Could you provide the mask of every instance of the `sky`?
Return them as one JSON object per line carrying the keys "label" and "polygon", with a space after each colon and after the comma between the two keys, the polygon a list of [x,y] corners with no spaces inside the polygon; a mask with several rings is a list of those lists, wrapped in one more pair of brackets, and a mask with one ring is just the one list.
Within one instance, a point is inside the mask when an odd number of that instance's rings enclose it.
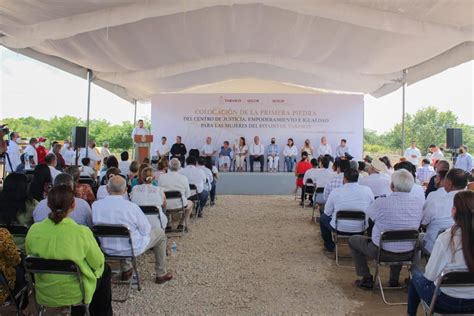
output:
{"label": "sky", "polygon": [[[0,77],[0,119],[4,118],[32,116],[39,118],[48,119],[54,116],[70,115],[86,119],[87,84],[85,80],[69,74],[50,66],[0,47],[1,70]],[[406,92],[406,113],[413,113],[422,108],[432,105],[442,111],[451,110],[457,115],[460,121],[467,124],[474,125],[474,62],[472,61],[450,69],[407,87]],[[381,133],[389,131],[395,124],[401,121],[402,113],[402,94],[400,89],[381,98],[375,98],[369,95],[365,95],[365,128],[371,129]],[[133,121],[134,111],[133,105],[109,92],[92,84],[91,97],[91,109],[90,118],[95,119],[105,119],[113,123],[120,123],[124,121]],[[139,103],[137,109],[137,118],[151,117],[151,107],[149,103]]]}

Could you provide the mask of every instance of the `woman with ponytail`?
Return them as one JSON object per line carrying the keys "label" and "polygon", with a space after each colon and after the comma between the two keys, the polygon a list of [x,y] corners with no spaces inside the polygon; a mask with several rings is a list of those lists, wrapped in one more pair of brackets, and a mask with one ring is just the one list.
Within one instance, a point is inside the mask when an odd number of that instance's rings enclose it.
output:
{"label": "woman with ponytail", "polygon": [[448,313],[472,313],[474,310],[474,287],[451,287],[441,289],[440,293],[434,293],[436,281],[444,269],[466,269],[471,272],[474,272],[474,192],[470,191],[460,191],[454,197],[452,212],[452,216],[455,223],[451,228],[440,234],[436,241],[425,271],[424,276],[416,266],[413,272],[413,277],[409,286],[407,315],[416,315],[417,309],[421,299],[430,304],[433,295],[438,295],[436,302],[436,309]]}
{"label": "woman with ponytail", "polygon": [[[52,188],[48,195],[48,206],[51,210],[47,219],[32,225],[26,237],[25,244],[27,254],[48,259],[71,260],[80,268],[85,295],[84,303],[89,304],[90,315],[112,315],[111,292],[110,278],[111,274],[110,269],[105,263],[104,256],[89,228],[78,224],[69,217],[75,207],[74,191],[69,185],[59,185]],[[50,274],[36,274],[35,279],[36,300],[40,304],[53,307],[64,306],[73,306],[71,315],[81,315],[85,312],[82,307],[74,306],[82,302],[82,294],[75,277]]]}
{"label": "woman with ponytail", "polygon": [[158,218],[158,216],[152,215],[147,216],[147,217],[152,227],[156,227],[164,229],[167,225],[167,218],[162,211],[165,206],[166,199],[163,191],[159,187],[154,184],[155,180],[154,171],[151,167],[147,167],[143,168],[140,174],[140,184],[134,186],[130,195],[132,202],[140,206],[157,206],[160,212],[160,216],[161,222]]}

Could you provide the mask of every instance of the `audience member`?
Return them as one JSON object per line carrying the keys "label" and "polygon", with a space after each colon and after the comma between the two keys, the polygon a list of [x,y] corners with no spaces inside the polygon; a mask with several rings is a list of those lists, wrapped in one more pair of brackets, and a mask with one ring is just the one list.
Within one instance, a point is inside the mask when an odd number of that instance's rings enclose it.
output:
{"label": "audience member", "polygon": [[386,165],[388,174],[391,175],[394,171],[394,169],[388,156],[384,156],[378,159],[381,161]]}
{"label": "audience member", "polygon": [[[330,232],[336,230],[336,216],[338,211],[348,210],[353,211],[360,211],[365,212],[374,199],[374,196],[372,192],[368,187],[359,185],[358,183],[358,173],[356,169],[349,168],[344,171],[343,178],[343,186],[333,189],[324,207],[324,212],[320,218],[320,224],[321,236],[324,242],[325,251],[334,252],[335,245],[332,239],[332,233]],[[359,223],[344,220],[339,222],[337,229],[339,232],[346,233],[352,233],[359,232],[364,230]],[[365,227],[368,227],[368,221],[366,216],[366,222]]]}
{"label": "audience member", "polygon": [[[91,209],[88,203],[84,200],[80,198],[74,197],[74,212],[70,214],[70,218],[78,224],[90,227],[92,226],[91,213]],[[49,205],[48,207],[49,194],[48,197],[40,202],[35,208],[33,212],[33,216],[34,222],[40,222],[47,218],[51,212]],[[56,177],[53,188],[60,186],[69,186],[74,193],[74,184],[73,179],[71,175],[66,173],[62,173]]]}
{"label": "audience member", "polygon": [[[0,193],[0,224],[12,225],[13,224],[30,226],[33,222],[33,211],[37,205],[39,203],[29,195],[28,188],[28,183],[26,175],[19,173],[9,173],[3,184],[3,189]],[[13,237],[18,248],[24,249],[24,238],[20,237]]]}
{"label": "audience member", "polygon": [[[96,200],[92,188],[89,184],[85,183],[80,183],[80,179],[81,173],[78,166],[71,166],[67,169],[67,173],[70,174],[73,179],[74,183],[74,189],[75,197],[85,200],[90,205]],[[85,157],[83,160],[86,159]]]}
{"label": "audience member", "polygon": [[[331,178],[335,176],[335,172],[330,169],[329,168],[330,161],[327,157],[323,156],[318,159],[313,158],[311,161],[313,168],[306,171],[305,175],[302,182],[306,183],[307,179],[311,179],[316,188],[324,188],[327,183]],[[315,165],[316,162],[316,167]]]}
{"label": "audience member", "polygon": [[45,147],[45,142],[47,139],[39,136],[38,141],[36,148],[38,162],[36,163],[40,164],[44,164],[45,162],[45,158],[48,153],[48,151]]}
{"label": "audience member", "polygon": [[53,148],[53,153],[56,155],[57,161],[56,169],[63,172],[66,167],[66,163],[64,158],[61,152],[62,145],[58,143],[59,144],[55,144]]}
{"label": "audience member", "polygon": [[[107,185],[107,189],[109,194],[105,199],[96,201],[92,206],[93,221],[95,225],[125,225],[130,229],[134,253],[137,257],[142,254],[147,250],[152,249],[155,257],[155,269],[156,275],[155,282],[161,284],[170,281],[174,275],[167,271],[166,262],[166,247],[167,239],[163,230],[159,227],[152,227],[147,218],[139,207],[135,204],[122,198],[123,194],[126,193],[126,181],[121,177],[117,176],[110,179]],[[115,238],[100,238],[101,247],[104,252],[109,255],[128,255],[131,251],[131,246],[128,240],[118,240]],[[133,274],[133,269],[130,261],[123,261],[121,266],[122,274],[122,280],[129,280]]]}
{"label": "audience member", "polygon": [[82,165],[79,170],[80,170],[80,176],[86,177],[90,177],[91,179],[96,180],[97,176],[97,171],[90,167],[90,159],[88,158],[83,158],[81,162],[82,162]]}
{"label": "audience member", "polygon": [[260,164],[260,171],[263,172],[264,168],[264,156],[265,152],[264,145],[260,143],[260,139],[258,135],[254,137],[254,142],[250,145],[249,149],[250,159],[250,171],[253,172],[254,170],[254,162],[258,161]]}
{"label": "audience member", "polygon": [[[121,174],[119,169],[114,167],[110,167],[107,171],[104,177],[104,184],[102,184],[99,188],[97,192],[97,200],[99,200],[103,199],[107,196],[109,195],[107,188],[107,184],[110,180],[112,178],[116,176],[123,177]],[[122,197],[126,200],[129,200],[128,194],[129,193],[125,192]]]}
{"label": "audience member", "polygon": [[216,190],[218,175],[218,169],[213,165],[211,160],[210,159],[206,159],[205,163],[205,167],[209,170],[211,171],[213,177],[212,180],[211,184],[211,188],[209,192],[210,198],[210,205],[212,206],[215,204]]}
{"label": "audience member", "polygon": [[301,155],[301,159],[296,165],[295,171],[296,181],[296,188],[301,188],[301,203],[299,204],[303,205],[304,201],[304,189],[303,191],[304,181],[303,183],[304,176],[307,171],[312,168],[312,166],[308,159],[309,158],[307,153],[304,151]]}
{"label": "audience member", "polygon": [[427,185],[431,178],[435,173],[434,169],[431,167],[429,159],[424,158],[422,161],[422,166],[418,168],[416,174],[416,178],[419,182],[419,183],[423,185]]}
{"label": "audience member", "polygon": [[358,169],[357,167],[359,174],[359,183],[362,178],[369,176],[368,172],[368,165],[363,161],[358,161]]}
{"label": "audience member", "polygon": [[285,163],[286,171],[289,172],[293,172],[294,166],[296,163],[298,152],[297,147],[296,147],[292,138],[289,138],[283,152]]}
{"label": "audience member", "polygon": [[419,184],[417,183],[416,178],[416,167],[408,161],[403,161],[405,162],[401,162],[397,163],[394,167],[394,170],[397,170],[404,169],[410,172],[412,175],[414,179],[414,184],[411,191],[411,194],[424,201],[425,199],[425,193],[423,187]]}
{"label": "audience member", "polygon": [[61,155],[63,156],[65,163],[66,166],[70,166],[75,165],[75,156],[76,154],[72,145],[68,140],[65,140],[61,150]]}
{"label": "audience member", "polygon": [[61,172],[56,169],[57,163],[57,158],[55,154],[51,153],[48,153],[44,159],[45,164],[48,166],[50,171],[52,180],[53,182],[57,175],[59,175]]}
{"label": "audience member", "polygon": [[158,162],[157,166],[157,170],[154,174],[156,180],[159,181],[159,177],[162,175],[167,173],[168,165],[168,160],[166,159],[162,159]]}
{"label": "audience member", "polygon": [[235,154],[235,170],[238,171],[243,171],[246,164],[246,158],[248,154],[249,150],[247,145],[246,144],[246,140],[244,137],[240,137],[239,142],[239,144],[235,146],[234,150]]}
{"label": "audience member", "polygon": [[[178,230],[183,229],[183,226],[187,231],[187,222],[193,206],[192,202],[187,200],[190,196],[190,191],[188,178],[178,172],[181,167],[181,163],[176,157],[170,160],[168,173],[165,174],[160,177],[159,186],[164,192],[173,191],[178,191],[181,193],[182,199],[181,204],[177,200],[167,200],[167,209],[176,209],[180,207],[182,202],[185,208],[185,211],[178,226]],[[167,230],[171,229],[171,220],[168,225]]]}
{"label": "audience member", "polygon": [[[230,166],[231,162],[232,150],[230,146],[228,141],[224,141],[223,145],[220,149],[219,156],[219,167],[223,169],[223,171],[229,171]],[[211,159],[214,157],[213,155]]]}
{"label": "audience member", "polygon": [[[354,285],[363,289],[373,289],[373,277],[368,266],[367,259],[376,259],[380,245],[380,237],[382,233],[395,230],[418,230],[422,215],[423,201],[410,193],[414,182],[413,176],[406,170],[396,170],[391,177],[391,188],[393,193],[388,196],[377,199],[367,208],[366,213],[375,224],[372,233],[372,237],[357,235],[349,237],[349,244],[357,275],[363,278],[354,282]],[[405,260],[411,258],[413,247],[412,244],[399,242],[401,243],[389,243],[383,248],[382,259],[387,260]],[[401,266],[393,265],[390,268],[390,287],[398,286]]]}
{"label": "audience member", "polygon": [[[71,260],[80,268],[85,295],[84,303],[89,304],[90,315],[112,315],[111,292],[111,270],[105,263],[104,256],[95,239],[90,229],[80,225],[69,217],[77,211],[74,193],[70,185],[58,185],[53,188],[48,196],[47,208],[51,211],[44,221],[32,225],[26,237],[26,250],[29,255],[50,259]],[[35,274],[35,297],[38,303],[48,306],[72,306],[72,314],[84,313],[83,307],[75,306],[82,302],[82,293],[74,278],[51,274]]]}
{"label": "audience member", "polygon": [[404,153],[404,158],[408,161],[412,163],[415,167],[418,167],[420,158],[421,158],[421,152],[416,146],[416,141],[414,140],[412,140],[409,148],[406,149]]}
{"label": "audience member", "polygon": [[[434,169],[437,173],[438,172],[442,170],[448,170],[450,169],[450,165],[448,161],[444,160],[438,160],[434,165]],[[431,177],[431,178],[425,191],[425,196],[426,198],[429,194],[430,193],[437,190],[435,183],[436,174]]]}
{"label": "audience member", "polygon": [[118,166],[114,166],[119,168],[121,173],[122,174],[126,176],[129,174],[129,171],[131,163],[129,160],[129,154],[127,151],[123,151],[120,155],[120,162],[118,162]]}
{"label": "audience member", "polygon": [[171,156],[171,158],[176,158],[181,162],[181,166],[184,167],[185,160],[185,156],[187,152],[186,146],[182,143],[182,139],[181,136],[177,136],[176,139],[176,143],[172,145],[170,152]]}
{"label": "audience member", "polygon": [[[210,196],[210,193],[212,189],[212,184],[214,181],[214,177],[212,171],[206,167],[206,160],[210,159],[209,158],[203,157],[199,157],[197,160],[197,169],[202,170],[206,176],[206,182],[204,186],[204,190],[208,191]],[[212,165],[212,160],[211,163]]]}
{"label": "audience member", "polygon": [[179,171],[181,174],[187,177],[189,184],[194,184],[197,189],[197,193],[200,203],[198,211],[198,217],[202,217],[203,213],[203,208],[207,201],[209,193],[204,187],[206,183],[206,174],[201,170],[196,167],[197,161],[195,157],[189,156],[186,160],[187,166]]}
{"label": "audience member", "polygon": [[440,170],[440,171],[436,173],[435,180],[435,185],[437,189],[436,191],[432,191],[426,198],[426,202],[425,203],[429,200],[430,200],[437,196],[446,196],[447,194],[446,190],[444,188],[445,179],[447,174],[449,170]]}
{"label": "audience member", "polygon": [[391,193],[390,186],[391,181],[386,166],[382,161],[378,159],[374,159],[370,165],[369,163],[368,172],[369,176],[361,178],[358,184],[369,187],[372,191],[376,199],[380,197],[386,196]]}
{"label": "audience member", "polygon": [[323,156],[327,154],[332,155],[332,150],[330,145],[327,141],[327,138],[324,136],[320,138],[320,143],[317,150],[317,156]]}
{"label": "audience member", "polygon": [[279,164],[279,154],[280,154],[278,145],[276,143],[276,139],[273,137],[270,144],[267,148],[268,172],[276,172],[278,168]]}
{"label": "audience member", "polygon": [[[106,172],[111,168],[116,168],[120,171],[119,167],[119,163],[116,157],[112,155],[113,156],[109,156],[106,162],[106,169],[101,171],[99,176],[100,178],[100,183],[101,185],[105,184],[106,180],[107,180],[105,176]],[[126,175],[127,174],[123,175],[126,176]]]}
{"label": "audience member", "polygon": [[333,177],[327,182],[324,188],[324,201],[328,201],[327,200],[332,190],[343,185],[343,177],[345,170],[349,168],[349,161],[345,160],[338,160],[340,161],[335,161],[333,165],[333,170],[335,173]]}
{"label": "audience member", "polygon": [[109,143],[107,142],[103,142],[103,145],[100,152],[101,157],[104,158],[108,157],[112,154],[111,153],[109,149]]}
{"label": "audience member", "polygon": [[467,173],[471,172],[473,168],[473,160],[472,156],[468,153],[468,148],[466,145],[462,145],[459,149],[459,154],[456,158],[456,161],[454,167],[463,170]]}
{"label": "audience member", "polygon": [[52,184],[52,179],[50,170],[48,166],[44,164],[40,164],[35,167],[32,181],[29,188],[31,196],[38,201],[43,200],[47,195],[50,188]]}
{"label": "audience member", "polygon": [[88,144],[87,153],[86,155],[86,148],[82,148],[79,152],[79,161],[83,161],[81,160],[86,157],[90,159],[91,167],[95,169],[95,170],[99,170],[102,159],[100,155],[99,151],[96,147],[96,144],[94,140],[89,140]]}
{"label": "audience member", "polygon": [[453,222],[451,210],[453,206],[453,199],[457,192],[464,190],[467,185],[467,177],[463,170],[459,169],[453,168],[446,175],[444,182],[444,188],[447,193],[446,195],[442,194],[434,196],[425,202],[423,209],[422,227],[426,227],[426,232],[422,237],[421,249],[426,253],[431,253],[437,237],[440,231],[447,229],[453,225]]}
{"label": "audience member", "polygon": [[474,287],[445,287],[441,288],[439,293],[435,293],[436,282],[444,270],[452,268],[459,269],[466,269],[474,274],[474,192],[470,191],[460,191],[454,195],[453,201],[452,214],[454,221],[454,225],[449,229],[441,234],[437,239],[425,270],[424,275],[420,270],[420,268],[415,266],[412,270],[412,275],[410,284],[408,290],[408,298],[407,315],[412,316],[416,316],[419,303],[421,299],[430,304],[434,294],[438,296],[436,302],[435,309],[441,310],[448,313],[466,313],[474,311]]}
{"label": "audience member", "polygon": [[138,177],[139,165],[138,161],[135,160],[131,162],[128,173],[128,178],[130,182],[134,179]]}

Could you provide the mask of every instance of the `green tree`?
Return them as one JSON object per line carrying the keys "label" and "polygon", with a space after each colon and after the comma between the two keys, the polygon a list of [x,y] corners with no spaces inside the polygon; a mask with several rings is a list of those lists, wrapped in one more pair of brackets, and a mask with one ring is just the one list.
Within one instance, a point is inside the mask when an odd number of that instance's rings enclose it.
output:
{"label": "green tree", "polygon": [[43,135],[42,136],[46,137],[48,140],[53,141],[55,140],[58,141],[71,138],[72,130],[74,126],[85,126],[85,123],[80,119],[76,117],[70,116],[58,117],[56,116],[51,119],[45,123]]}

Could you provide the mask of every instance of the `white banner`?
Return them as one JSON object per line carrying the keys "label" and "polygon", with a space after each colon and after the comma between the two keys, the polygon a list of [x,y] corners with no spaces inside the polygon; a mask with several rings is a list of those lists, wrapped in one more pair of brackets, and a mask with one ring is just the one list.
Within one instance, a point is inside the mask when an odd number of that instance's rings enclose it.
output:
{"label": "white banner", "polygon": [[309,138],[316,151],[322,136],[326,136],[332,148],[333,155],[342,138],[346,139],[352,155],[357,159],[361,159],[363,151],[364,106],[363,95],[346,94],[164,94],[153,96],[152,101],[152,111],[151,115],[152,131],[155,139],[153,149],[160,142],[162,136],[167,136],[170,147],[175,141],[175,137],[179,135],[189,151],[192,147],[201,150],[207,136],[212,137],[213,144],[218,151],[225,140],[229,141],[232,146],[241,136],[245,137],[248,145],[253,141],[254,136],[259,136],[265,146],[269,145],[271,138],[275,137],[281,153],[289,138],[293,138],[299,150],[302,146],[305,139]]}

